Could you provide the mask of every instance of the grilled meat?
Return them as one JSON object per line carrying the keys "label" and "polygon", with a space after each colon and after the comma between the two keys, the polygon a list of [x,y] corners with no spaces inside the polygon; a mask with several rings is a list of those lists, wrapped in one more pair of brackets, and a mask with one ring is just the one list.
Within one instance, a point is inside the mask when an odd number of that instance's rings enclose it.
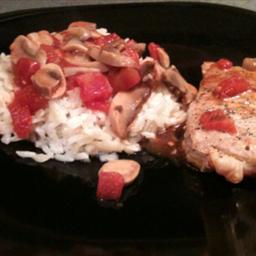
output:
{"label": "grilled meat", "polygon": [[238,183],[242,181],[244,176],[250,176],[256,173],[256,76],[256,72],[245,68],[229,65],[225,66],[218,62],[213,63],[207,62],[202,65],[203,77],[196,100],[191,104],[189,108],[183,144],[187,161],[201,170],[201,171],[214,170],[220,175],[224,176],[227,180],[233,183]]}

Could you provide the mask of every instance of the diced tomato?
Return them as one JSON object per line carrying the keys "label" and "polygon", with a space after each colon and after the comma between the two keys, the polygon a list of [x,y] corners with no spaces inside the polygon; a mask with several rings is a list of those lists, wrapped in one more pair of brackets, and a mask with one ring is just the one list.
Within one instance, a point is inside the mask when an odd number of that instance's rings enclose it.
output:
{"label": "diced tomato", "polygon": [[124,186],[124,179],[122,175],[116,172],[100,172],[99,175],[98,183],[97,188],[97,199],[100,200],[111,200],[118,201],[121,197]]}
{"label": "diced tomato", "polygon": [[223,59],[219,59],[216,63],[217,67],[220,69],[224,70],[226,69],[230,69],[233,65],[233,64],[230,60],[222,58]]}
{"label": "diced tomato", "polygon": [[226,133],[235,134],[237,131],[233,120],[225,114],[223,110],[218,109],[216,110],[208,111],[203,113],[200,118],[200,124],[203,129],[208,130],[213,130],[222,132]]}
{"label": "diced tomato", "polygon": [[139,72],[137,69],[133,68],[125,67],[126,68],[122,68],[116,71],[110,71],[108,75],[108,78],[111,85],[115,94],[117,92],[120,91],[125,91],[129,90],[135,86],[141,81],[141,77]]}
{"label": "diced tomato", "polygon": [[46,53],[47,55],[47,63],[59,63],[62,57],[62,52],[58,49],[57,49],[52,46],[44,44],[42,44],[41,47]]}
{"label": "diced tomato", "polygon": [[91,106],[92,102],[106,102],[112,95],[112,88],[106,76],[101,73],[97,72],[88,72],[77,76],[76,80],[80,88],[80,96],[84,104],[89,107]]}
{"label": "diced tomato", "polygon": [[28,106],[29,109],[32,115],[36,113],[38,110],[46,108],[48,104],[48,100],[41,95],[40,94],[33,86],[27,86],[23,88],[22,88],[15,93],[15,99],[20,105],[24,106],[24,105]]}
{"label": "diced tomato", "polygon": [[236,74],[226,79],[221,81],[217,87],[214,92],[215,95],[222,99],[235,96],[240,94],[248,90],[249,90],[250,86],[248,81],[244,78],[238,74]]}
{"label": "diced tomato", "polygon": [[152,42],[148,44],[148,50],[150,55],[153,59],[158,60],[158,50],[157,50],[160,46],[157,44],[153,42]]}
{"label": "diced tomato", "polygon": [[13,66],[14,70],[15,82],[17,86],[23,87],[29,84],[32,84],[31,80],[31,76],[40,68],[40,64],[36,61],[26,58],[20,58],[16,64]]}
{"label": "diced tomato", "polygon": [[32,130],[32,115],[36,113],[39,109],[45,108],[48,104],[48,100],[39,94],[33,86],[34,85],[26,85],[15,92],[14,100],[13,101],[9,106],[9,110],[12,118],[14,129],[16,133],[19,137],[24,139],[28,138]]}
{"label": "diced tomato", "polygon": [[102,36],[98,38],[92,39],[94,44],[96,44],[100,46],[104,46],[105,44],[112,43],[114,41],[122,39],[120,37],[120,36],[115,33],[111,33],[111,34],[104,36]]}
{"label": "diced tomato", "polygon": [[29,136],[32,130],[32,116],[30,112],[29,108],[27,105],[23,105],[19,104],[20,103],[15,100],[9,105],[9,109],[12,119],[14,130],[18,137],[22,139],[27,139]]}
{"label": "diced tomato", "polygon": [[67,85],[67,89],[70,90],[71,90],[79,86],[77,82],[77,77],[82,74],[75,74],[66,78]]}
{"label": "diced tomato", "polygon": [[108,111],[110,106],[110,102],[108,101],[94,101],[92,102],[88,102],[84,105],[87,105],[85,106],[92,110],[106,112],[104,113],[108,113]]}

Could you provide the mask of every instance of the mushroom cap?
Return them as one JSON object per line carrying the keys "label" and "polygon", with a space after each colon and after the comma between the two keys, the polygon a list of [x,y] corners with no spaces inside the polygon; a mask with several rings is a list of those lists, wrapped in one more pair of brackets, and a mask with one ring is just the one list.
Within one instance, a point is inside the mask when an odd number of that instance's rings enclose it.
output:
{"label": "mushroom cap", "polygon": [[89,30],[96,30],[96,23],[81,21],[76,21],[71,23],[70,23],[68,27],[68,28],[77,27],[81,27],[85,28]]}
{"label": "mushroom cap", "polygon": [[124,55],[117,50],[113,48],[114,49],[104,49],[100,47],[96,46],[89,46],[88,49],[88,55],[92,58],[105,64],[115,67],[137,67],[138,65],[136,61],[132,58]]}
{"label": "mushroom cap", "polygon": [[183,96],[182,99],[182,101],[185,106],[188,106],[194,99],[196,95],[197,91],[197,89],[186,81],[181,75],[175,66],[172,66],[163,73],[163,77],[164,83],[165,81],[167,85],[172,86],[180,91]]}
{"label": "mushroom cap", "polygon": [[256,71],[256,58],[251,58],[247,57],[243,59],[242,67],[250,71]]}
{"label": "mushroom cap", "polygon": [[67,62],[72,64],[76,66],[88,66],[88,62],[90,62],[90,60],[88,54],[88,49],[82,43],[78,42],[75,41],[77,40],[71,40],[70,42],[65,45],[62,49],[64,54],[64,58]]}
{"label": "mushroom cap", "polygon": [[113,160],[106,163],[100,168],[99,173],[104,172],[115,172],[121,174],[124,180],[125,185],[128,185],[132,183],[138,176],[141,168],[139,163],[133,160],[121,159],[119,160]]}
{"label": "mushroom cap", "polygon": [[170,60],[169,56],[163,48],[159,47],[157,47],[158,60],[160,64],[162,67],[167,69],[170,65]]}
{"label": "mushroom cap", "polygon": [[20,58],[27,58],[32,59],[38,61],[41,65],[46,63],[47,58],[46,53],[42,50],[40,48],[40,44],[22,35],[19,35],[10,46],[11,54],[11,59],[14,64],[16,64]]}
{"label": "mushroom cap", "polygon": [[45,97],[51,99],[55,99],[60,97],[65,93],[66,89],[66,80],[64,74],[62,70],[58,65],[53,63],[49,63],[40,68],[31,78],[31,79],[33,83]]}
{"label": "mushroom cap", "polygon": [[104,72],[108,71],[108,67],[105,65],[97,61],[91,61],[93,62],[88,62],[87,65],[75,67],[67,67],[63,68],[64,74],[66,77],[74,75],[78,73],[98,72]]}
{"label": "mushroom cap", "polygon": [[78,26],[74,26],[70,27],[66,30],[69,36],[68,37],[69,39],[73,38],[77,38],[82,41],[84,41],[90,38],[91,36],[91,30],[88,29],[84,27]]}
{"label": "mushroom cap", "polygon": [[42,30],[38,32],[33,32],[28,34],[27,37],[29,39],[40,45],[41,44],[52,45],[53,43],[53,38],[49,32],[45,30]]}
{"label": "mushroom cap", "polygon": [[128,128],[136,116],[140,109],[142,105],[148,97],[150,95],[151,89],[148,85],[144,84],[135,87],[133,90],[122,92],[118,92],[112,99],[108,114],[112,130],[114,131],[116,135],[123,139],[127,137],[128,132]]}

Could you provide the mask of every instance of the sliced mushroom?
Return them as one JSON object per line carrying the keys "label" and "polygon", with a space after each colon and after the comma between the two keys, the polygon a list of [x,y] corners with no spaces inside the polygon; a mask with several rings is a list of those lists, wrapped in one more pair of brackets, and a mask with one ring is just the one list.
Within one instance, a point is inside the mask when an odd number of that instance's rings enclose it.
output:
{"label": "sliced mushroom", "polygon": [[64,31],[66,32],[68,36],[68,40],[70,40],[72,38],[77,38],[82,41],[85,41],[91,37],[91,31],[89,29],[82,27],[78,26],[74,27],[76,26],[72,27],[69,27],[68,30]]}
{"label": "sliced mushroom", "polygon": [[68,28],[77,27],[81,27],[85,28],[89,30],[96,30],[96,23],[81,21],[76,21],[71,23],[70,23],[68,27]]}
{"label": "sliced mushroom", "polygon": [[59,44],[62,45],[63,43],[64,38],[62,34],[60,33],[54,32],[50,34],[54,37],[52,38],[55,38],[58,42],[59,40]]}
{"label": "sliced mushroom", "polygon": [[40,45],[37,43],[33,41],[22,35],[21,35],[17,37],[11,45],[10,47],[11,53],[11,59],[14,64],[16,64],[20,58],[24,57],[25,58],[29,58],[37,61],[41,64],[43,64],[45,63],[47,58],[45,52],[41,50],[40,49]]}
{"label": "sliced mushroom", "polygon": [[145,58],[140,66],[140,72],[143,78],[143,81],[153,80],[156,81],[162,81],[163,79],[163,75],[166,71],[166,69],[161,66],[157,61],[150,57],[146,57],[148,58]]}
{"label": "sliced mushroom", "polygon": [[77,66],[88,66],[88,62],[90,62],[90,59],[87,53],[88,53],[88,49],[83,45],[81,43],[73,42],[69,42],[69,43],[65,45],[62,49],[64,53],[64,58],[67,62]]}
{"label": "sliced mushroom", "polygon": [[163,48],[159,47],[157,47],[157,52],[158,60],[161,66],[167,69],[170,65],[170,60],[169,56]]}
{"label": "sliced mushroom", "polygon": [[67,67],[63,69],[66,77],[79,73],[94,72],[106,72],[108,71],[108,67],[105,65],[97,61],[91,61],[86,63],[89,65],[85,66],[86,65],[79,67]]}
{"label": "sliced mushroom", "polygon": [[[78,22],[73,22],[69,25],[68,30],[69,31],[73,29],[74,28],[81,28],[87,31],[88,32],[90,32],[90,37],[95,38],[97,38],[101,36],[101,35],[96,29],[96,23],[87,22],[81,21],[76,21]],[[85,38],[81,38],[81,40],[86,40]],[[80,31],[82,31],[81,29]]]}
{"label": "sliced mushroom", "polygon": [[68,62],[78,67],[67,68],[66,71],[69,71],[74,72],[76,68],[77,69],[83,70],[81,68],[91,69],[96,69],[99,71],[104,72],[108,71],[108,67],[102,63],[101,63],[97,61],[91,61],[87,53],[88,53],[88,48],[75,40],[72,40],[62,48],[64,52],[64,59]]}
{"label": "sliced mushroom", "polygon": [[143,78],[148,75],[152,73],[154,69],[155,64],[155,60],[152,58],[148,57],[144,59],[140,66],[140,73]]}
{"label": "sliced mushroom", "polygon": [[103,46],[103,49],[109,51],[113,51],[117,53],[119,53],[125,49],[126,45],[125,41],[122,39],[117,39],[113,41],[108,43]]}
{"label": "sliced mushroom", "polygon": [[65,93],[66,89],[66,81],[63,73],[61,68],[57,65],[53,63],[50,63],[45,65],[34,74],[31,78],[31,79],[33,83],[42,93],[45,97],[51,99],[55,99],[60,97]]}
{"label": "sliced mushroom", "polygon": [[143,85],[137,86],[132,90],[125,92],[118,92],[112,100],[109,111],[109,118],[112,129],[116,135],[122,139],[126,138],[128,134],[128,128],[136,116],[140,109],[142,105],[149,96],[152,89],[146,84],[141,84]]}
{"label": "sliced mushroom", "polygon": [[83,53],[87,53],[88,51],[88,49],[82,42],[75,38],[72,39],[65,44],[62,48],[63,51],[78,51]]}
{"label": "sliced mushroom", "polygon": [[182,96],[182,102],[186,105],[190,104],[193,100],[195,97],[197,92],[196,88],[187,82],[181,75],[176,68],[177,67],[172,66],[172,67],[165,71],[163,75],[163,79],[168,85],[173,86],[179,90],[181,92]]}
{"label": "sliced mushroom", "polygon": [[139,174],[140,170],[140,164],[137,162],[133,160],[129,160],[123,159],[125,160],[113,160],[106,163],[100,168],[99,173],[99,174],[102,172],[115,172],[121,174],[124,180],[125,185],[129,185],[130,184],[136,179]]}
{"label": "sliced mushroom", "polygon": [[201,70],[203,75],[205,75],[207,73],[214,63],[214,62],[207,61],[205,62],[201,65]]}
{"label": "sliced mushroom", "polygon": [[94,46],[90,46],[88,49],[88,53],[90,57],[105,64],[116,67],[137,67],[137,64],[135,60],[129,57],[122,54],[114,48],[106,50],[101,48],[102,47]]}
{"label": "sliced mushroom", "polygon": [[166,71],[166,70],[163,66],[158,63],[160,62],[156,62],[154,66],[153,75],[154,79],[158,81],[162,81],[163,80],[163,76]]}
{"label": "sliced mushroom", "polygon": [[91,38],[95,39],[98,38],[99,38],[103,35],[101,33],[96,30],[92,30],[91,33]]}
{"label": "sliced mushroom", "polygon": [[51,35],[48,31],[44,30],[38,32],[34,32],[27,35],[27,38],[31,40],[40,45],[41,44],[52,45],[53,43],[53,39]]}
{"label": "sliced mushroom", "polygon": [[250,71],[256,71],[256,58],[250,58],[246,57],[248,58],[244,58],[242,65],[242,67]]}
{"label": "sliced mushroom", "polygon": [[85,44],[88,49],[88,55],[93,59],[98,60],[100,58],[101,50],[102,50],[101,47],[91,43],[86,42],[88,43],[85,43]]}

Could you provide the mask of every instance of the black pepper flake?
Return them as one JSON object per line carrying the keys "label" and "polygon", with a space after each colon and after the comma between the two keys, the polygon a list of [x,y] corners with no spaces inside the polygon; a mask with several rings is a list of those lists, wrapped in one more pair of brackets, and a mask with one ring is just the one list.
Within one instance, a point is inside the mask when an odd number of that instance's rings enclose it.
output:
{"label": "black pepper flake", "polygon": [[114,109],[120,113],[124,112],[123,111],[123,107],[121,105],[117,105]]}
{"label": "black pepper flake", "polygon": [[249,151],[250,149],[249,145],[246,145],[245,148],[245,150]]}

